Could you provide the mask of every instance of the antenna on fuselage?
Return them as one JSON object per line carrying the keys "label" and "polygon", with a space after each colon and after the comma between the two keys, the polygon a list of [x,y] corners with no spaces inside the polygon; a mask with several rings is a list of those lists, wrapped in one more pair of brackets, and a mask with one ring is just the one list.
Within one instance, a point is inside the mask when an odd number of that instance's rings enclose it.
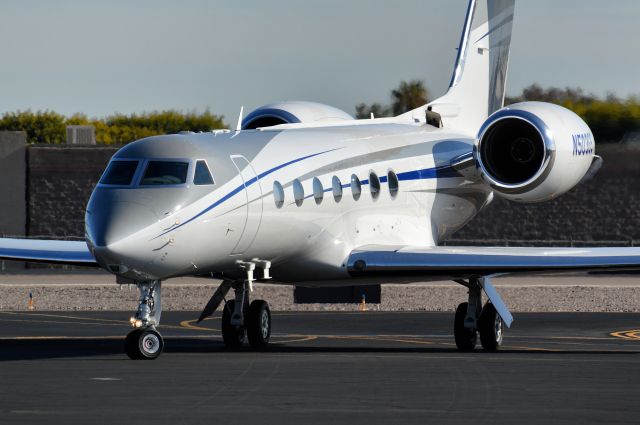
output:
{"label": "antenna on fuselage", "polygon": [[242,122],[243,118],[243,106],[241,106],[241,107],[237,123],[236,127],[236,131],[241,131]]}

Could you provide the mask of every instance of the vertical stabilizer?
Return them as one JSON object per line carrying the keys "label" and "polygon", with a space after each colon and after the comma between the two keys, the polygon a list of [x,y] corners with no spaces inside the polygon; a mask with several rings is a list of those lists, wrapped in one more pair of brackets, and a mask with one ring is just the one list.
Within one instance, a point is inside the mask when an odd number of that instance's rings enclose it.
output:
{"label": "vertical stabilizer", "polygon": [[455,128],[475,134],[483,122],[489,115],[502,107],[504,101],[515,0],[470,0],[458,49],[458,53],[448,92],[442,97],[421,108],[408,112],[405,116],[418,117],[424,116],[424,110],[428,107],[442,116],[443,126],[451,128]]}

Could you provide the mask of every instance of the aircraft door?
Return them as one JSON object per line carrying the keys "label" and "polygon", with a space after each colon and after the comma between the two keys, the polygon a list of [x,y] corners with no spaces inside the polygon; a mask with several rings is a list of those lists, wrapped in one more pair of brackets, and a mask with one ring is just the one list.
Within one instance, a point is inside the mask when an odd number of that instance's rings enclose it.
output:
{"label": "aircraft door", "polygon": [[246,203],[244,209],[246,216],[245,224],[238,242],[232,251],[230,255],[240,255],[247,251],[255,239],[261,223],[263,207],[262,191],[260,182],[255,171],[249,161],[243,155],[231,155],[231,160],[242,178]]}

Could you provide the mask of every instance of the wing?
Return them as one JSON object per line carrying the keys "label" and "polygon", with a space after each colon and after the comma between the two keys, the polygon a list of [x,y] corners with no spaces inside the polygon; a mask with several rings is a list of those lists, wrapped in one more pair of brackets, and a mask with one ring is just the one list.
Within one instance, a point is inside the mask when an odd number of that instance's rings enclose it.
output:
{"label": "wing", "polygon": [[505,273],[535,273],[565,271],[623,270],[640,270],[640,248],[528,248],[506,247],[421,247],[365,246],[355,250],[350,254],[347,265],[349,273],[353,276],[410,277],[421,277],[430,276],[455,279],[486,276]]}
{"label": "wing", "polygon": [[96,260],[89,250],[86,243],[81,241],[42,240],[24,239],[0,238],[0,259],[9,260],[60,264],[77,265],[93,267],[98,267]]}

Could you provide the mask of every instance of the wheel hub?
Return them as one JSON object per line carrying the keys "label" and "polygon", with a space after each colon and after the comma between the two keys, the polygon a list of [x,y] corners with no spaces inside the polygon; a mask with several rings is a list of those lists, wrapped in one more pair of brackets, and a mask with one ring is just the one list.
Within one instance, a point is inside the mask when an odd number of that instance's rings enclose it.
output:
{"label": "wheel hub", "polygon": [[160,344],[158,339],[156,335],[152,334],[148,334],[143,337],[142,342],[142,347],[144,351],[150,354],[154,354],[158,351]]}
{"label": "wheel hub", "polygon": [[262,337],[266,339],[269,335],[270,327],[270,320],[269,315],[267,310],[263,310],[262,314],[261,315],[261,329]]}

